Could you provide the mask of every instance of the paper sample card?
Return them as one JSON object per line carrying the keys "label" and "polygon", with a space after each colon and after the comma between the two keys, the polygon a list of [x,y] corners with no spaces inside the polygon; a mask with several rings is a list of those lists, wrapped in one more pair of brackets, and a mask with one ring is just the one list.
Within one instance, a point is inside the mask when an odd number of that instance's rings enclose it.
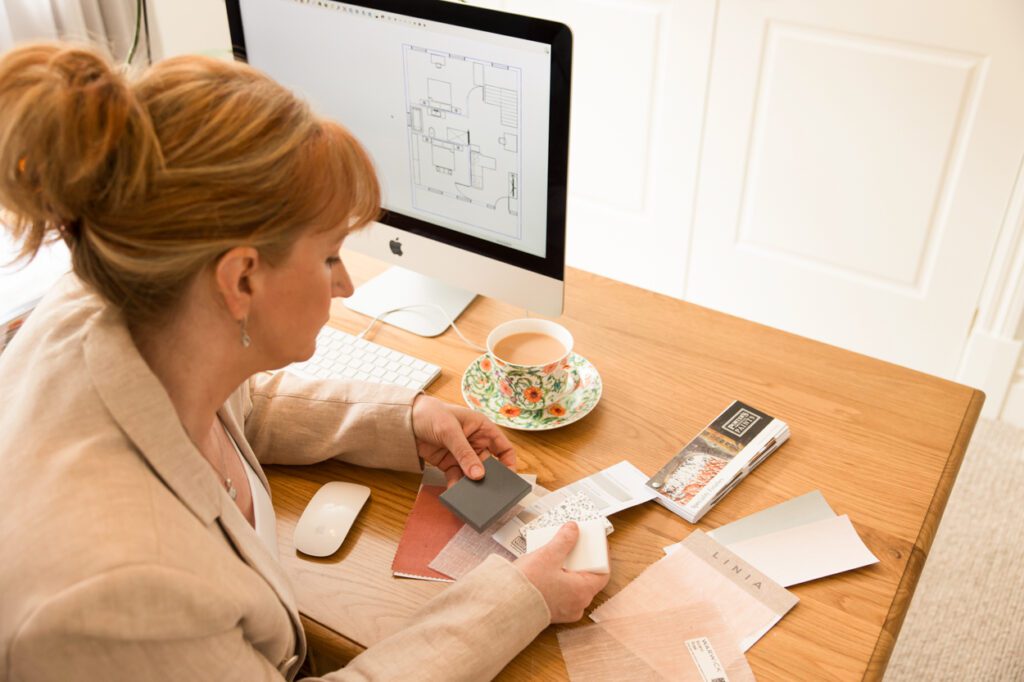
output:
{"label": "paper sample card", "polygon": [[606,517],[655,498],[656,493],[646,486],[647,476],[630,462],[624,460],[612,466],[558,489],[554,494],[568,495],[583,492],[593,501],[601,515]]}
{"label": "paper sample card", "polygon": [[592,612],[591,617],[596,623],[610,619],[643,614],[654,610],[683,607],[692,602],[703,601],[712,603],[722,614],[735,634],[739,648],[745,652],[798,602],[796,597],[745,560],[699,531],[693,531],[681,544],[677,551],[654,563],[612,598]]}
{"label": "paper sample card", "polygon": [[694,602],[684,606],[604,620],[594,625],[563,630],[557,634],[570,679],[588,682],[619,682],[623,680],[665,680],[675,682],[753,682],[754,676],[724,615],[710,602]]}
{"label": "paper sample card", "polygon": [[789,586],[873,564],[880,560],[865,546],[846,514],[740,541],[729,546],[730,550],[759,568],[764,573],[783,586]]}
{"label": "paper sample card", "polygon": [[[784,587],[877,563],[877,559],[863,543],[847,516],[836,516],[820,492],[816,490],[718,528],[707,535],[739,555]],[[676,552],[682,542],[663,548],[667,555]]]}
{"label": "paper sample card", "polygon": [[[589,497],[582,491],[563,498],[561,502],[555,506],[549,508],[542,514],[519,529],[519,534],[525,539],[530,531],[542,528],[553,527],[558,527],[570,521],[585,522],[595,520],[604,520],[603,525],[606,529],[609,524]],[[533,509],[539,509],[544,503],[538,500]],[[522,518],[530,512],[524,510],[518,517]]]}
{"label": "paper sample card", "polygon": [[[579,536],[576,544],[567,557],[563,566],[565,570],[599,573],[609,573],[608,543],[602,518],[578,523]],[[549,543],[559,531],[562,526],[547,526],[530,530],[526,537],[528,552],[534,552]]]}
{"label": "paper sample card", "polygon": [[[560,525],[570,520],[581,521],[609,515],[652,499],[656,494],[646,486],[646,475],[629,462],[624,460],[599,472],[554,491],[532,503],[524,505],[524,510],[494,534],[495,540],[508,550],[519,556],[526,552],[525,533],[528,526],[532,528],[544,525]],[[611,532],[613,526],[608,522],[606,532]]]}
{"label": "paper sample card", "polygon": [[657,494],[656,501],[693,524],[713,507],[751,471],[788,439],[790,430],[784,422],[739,401],[735,401],[709,424],[646,483]]}
{"label": "paper sample card", "polygon": [[[596,507],[587,495],[581,492],[567,497],[559,496],[561,502],[536,516],[536,512],[545,509],[549,497],[553,499],[551,494],[539,500],[529,507],[521,510],[504,524],[499,524],[492,537],[504,548],[517,556],[521,556],[527,552],[526,533],[533,529],[553,526],[558,527],[569,521],[583,522],[597,519],[604,526],[606,534],[613,530],[611,523],[598,512]],[[524,519],[533,519],[525,524]]]}
{"label": "paper sample card", "polygon": [[828,504],[819,489],[788,500],[725,525],[707,533],[711,537],[721,544],[729,546],[737,542],[821,520],[834,517],[835,513]]}

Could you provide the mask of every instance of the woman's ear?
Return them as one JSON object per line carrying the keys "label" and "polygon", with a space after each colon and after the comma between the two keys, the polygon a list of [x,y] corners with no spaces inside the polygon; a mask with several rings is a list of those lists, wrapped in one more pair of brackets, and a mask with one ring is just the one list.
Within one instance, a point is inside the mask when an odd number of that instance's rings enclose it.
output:
{"label": "woman's ear", "polygon": [[261,263],[258,251],[252,247],[235,247],[223,254],[216,262],[214,272],[216,291],[223,301],[233,319],[240,320],[248,316],[252,305],[253,277]]}

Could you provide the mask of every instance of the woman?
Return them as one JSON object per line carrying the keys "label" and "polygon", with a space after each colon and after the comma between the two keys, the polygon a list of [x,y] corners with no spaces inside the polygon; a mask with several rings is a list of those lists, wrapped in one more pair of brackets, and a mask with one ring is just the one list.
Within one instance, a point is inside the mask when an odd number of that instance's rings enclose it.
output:
{"label": "woman", "polygon": [[[43,301],[0,358],[0,541],[4,556],[0,563],[0,680],[293,679],[305,654],[305,642],[291,590],[276,557],[273,513],[260,463],[312,463],[334,456],[359,465],[418,471],[424,461],[442,468],[451,484],[464,474],[480,477],[480,459],[492,452],[510,467],[516,459],[507,438],[478,414],[402,388],[303,380],[259,372],[310,357],[333,296],[351,295],[352,284],[337,253],[346,235],[373,219],[379,210],[378,186],[366,154],[344,129],[315,116],[288,92],[248,66],[192,57],[167,60],[130,84],[90,49],[40,44],[16,49],[0,60],[0,204],[8,210],[5,221],[28,258],[46,241],[62,237],[71,248],[73,271]],[[480,679],[493,676],[548,623],[576,620],[608,577],[563,571],[560,565],[577,538],[570,524],[550,546],[511,564],[494,556],[423,608],[403,629],[323,679]]]}

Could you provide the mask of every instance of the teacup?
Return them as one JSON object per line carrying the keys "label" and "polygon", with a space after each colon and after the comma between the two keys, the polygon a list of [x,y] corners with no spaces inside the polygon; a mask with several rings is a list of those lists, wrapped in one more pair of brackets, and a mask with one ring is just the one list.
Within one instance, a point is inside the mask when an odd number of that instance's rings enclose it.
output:
{"label": "teacup", "polygon": [[492,330],[487,339],[488,356],[482,364],[482,369],[493,373],[498,389],[512,405],[522,410],[541,410],[559,402],[575,389],[577,378],[570,370],[569,359],[574,343],[573,335],[562,325],[542,319],[518,319],[503,323]]}

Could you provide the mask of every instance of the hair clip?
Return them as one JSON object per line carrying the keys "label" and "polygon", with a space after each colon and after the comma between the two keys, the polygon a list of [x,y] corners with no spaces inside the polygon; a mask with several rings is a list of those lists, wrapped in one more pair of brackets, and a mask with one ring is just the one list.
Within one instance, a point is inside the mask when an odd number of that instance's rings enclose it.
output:
{"label": "hair clip", "polygon": [[72,240],[77,241],[80,237],[82,224],[80,219],[74,219],[58,225],[58,230],[62,236],[66,241]]}

